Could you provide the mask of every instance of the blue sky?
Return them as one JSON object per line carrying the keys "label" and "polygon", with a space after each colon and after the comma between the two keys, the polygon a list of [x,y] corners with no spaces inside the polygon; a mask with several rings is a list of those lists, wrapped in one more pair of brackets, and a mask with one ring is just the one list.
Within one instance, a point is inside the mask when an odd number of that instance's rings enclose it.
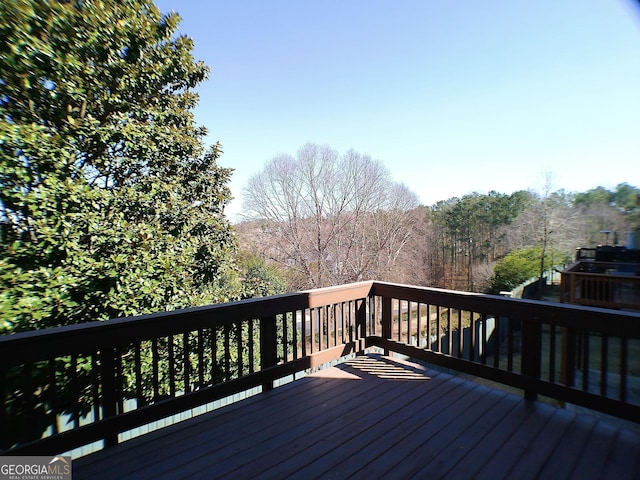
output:
{"label": "blue sky", "polygon": [[195,40],[194,56],[211,67],[211,78],[199,88],[200,101],[195,120],[209,129],[208,143],[220,141],[225,149],[219,164],[236,169],[230,185],[235,198],[227,212],[235,220],[241,212],[242,189],[250,176],[278,153],[294,153],[306,142],[330,145],[342,153],[350,148],[384,162],[395,179],[408,185],[425,205],[475,191],[485,193],[493,189],[507,194],[520,189],[542,190],[546,173],[551,173],[554,188],[580,192],[599,185],[611,188],[622,181],[640,186],[640,9],[634,0],[541,0],[531,1],[355,0],[247,0],[229,1],[163,0],[155,2],[163,13],[177,11],[183,19],[179,31]]}

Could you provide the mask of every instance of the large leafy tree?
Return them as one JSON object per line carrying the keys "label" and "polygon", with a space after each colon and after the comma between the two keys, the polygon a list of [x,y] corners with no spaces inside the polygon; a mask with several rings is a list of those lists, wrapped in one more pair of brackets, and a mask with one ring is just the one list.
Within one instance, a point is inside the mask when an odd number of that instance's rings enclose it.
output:
{"label": "large leafy tree", "polygon": [[224,300],[235,295],[234,264],[235,238],[222,210],[231,197],[227,185],[231,170],[218,167],[219,145],[205,151],[202,143],[206,130],[195,125],[192,110],[198,101],[194,88],[207,77],[208,67],[192,58],[192,40],[175,34],[180,18],[174,14],[163,16],[150,0],[102,0],[48,1],[6,0],[0,3],[0,229],[0,333],[136,314]]}
{"label": "large leafy tree", "polygon": [[289,286],[293,289],[326,286],[370,279],[389,279],[395,264],[410,237],[413,219],[410,213],[418,204],[417,197],[402,184],[393,181],[381,163],[373,160],[369,156],[350,151],[342,155],[330,147],[308,143],[299,149],[296,156],[278,155],[268,162],[263,170],[251,177],[244,192],[244,206],[248,218],[261,225],[261,232],[255,232],[252,248],[261,250],[262,255],[280,264],[288,275]]}

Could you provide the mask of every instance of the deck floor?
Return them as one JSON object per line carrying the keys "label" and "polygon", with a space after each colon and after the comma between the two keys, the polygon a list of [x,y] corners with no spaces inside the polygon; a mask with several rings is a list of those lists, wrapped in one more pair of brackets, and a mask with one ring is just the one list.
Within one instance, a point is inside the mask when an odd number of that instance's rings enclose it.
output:
{"label": "deck floor", "polygon": [[237,479],[390,478],[488,478],[610,479],[640,478],[640,434],[588,415],[578,414],[540,402],[525,401],[521,396],[386,357],[368,356],[356,358],[273,390],[74,461],[73,479],[133,479],[224,478]]}

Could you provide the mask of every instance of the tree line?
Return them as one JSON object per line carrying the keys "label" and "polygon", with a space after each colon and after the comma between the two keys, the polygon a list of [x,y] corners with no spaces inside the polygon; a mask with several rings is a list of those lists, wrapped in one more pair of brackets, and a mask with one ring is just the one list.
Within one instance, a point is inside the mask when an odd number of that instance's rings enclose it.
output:
{"label": "tree line", "polygon": [[392,181],[389,172],[368,156],[351,151],[341,156],[330,147],[307,144],[295,156],[278,156],[268,162],[264,169],[252,177],[244,192],[245,221],[236,226],[242,248],[255,254],[277,269],[290,290],[317,287],[372,279],[479,292],[497,292],[515,287],[519,282],[570,261],[576,248],[606,243],[624,243],[626,235],[640,227],[639,189],[624,182],[611,191],[601,186],[578,194],[552,189],[548,177],[542,192],[522,191],[506,194],[493,191],[486,194],[473,193],[440,201],[430,206],[418,206],[415,195],[402,185]]}

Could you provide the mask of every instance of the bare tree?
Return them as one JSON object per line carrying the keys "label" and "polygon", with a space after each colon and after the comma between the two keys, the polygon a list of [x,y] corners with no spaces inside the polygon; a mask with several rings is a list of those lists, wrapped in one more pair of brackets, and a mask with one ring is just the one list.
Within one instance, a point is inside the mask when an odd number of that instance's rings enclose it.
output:
{"label": "bare tree", "polygon": [[385,280],[411,235],[410,211],[418,205],[417,197],[403,185],[393,181],[383,164],[353,150],[341,155],[330,147],[306,144],[297,153],[296,157],[281,154],[268,162],[263,170],[251,177],[243,193],[244,209],[246,218],[261,223],[260,234],[255,239],[259,251],[265,256],[286,266],[291,274],[291,288],[316,287],[374,278]]}

